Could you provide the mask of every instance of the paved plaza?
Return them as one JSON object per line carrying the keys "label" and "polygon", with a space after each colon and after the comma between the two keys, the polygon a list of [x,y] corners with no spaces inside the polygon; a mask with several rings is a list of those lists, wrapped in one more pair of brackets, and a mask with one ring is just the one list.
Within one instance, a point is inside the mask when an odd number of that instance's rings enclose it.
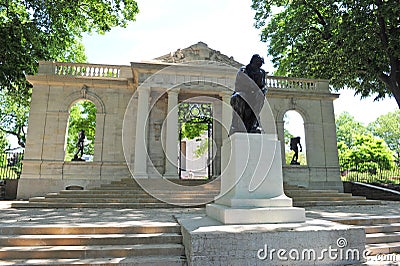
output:
{"label": "paved plaza", "polygon": [[[191,214],[188,216],[205,216],[205,208],[178,208],[156,209],[115,209],[107,208],[103,209],[87,208],[53,209],[25,208],[16,209],[11,207],[12,201],[0,201],[0,229],[6,227],[25,227],[33,227],[72,226],[113,226],[122,227],[126,226],[167,225],[173,225],[177,224],[175,217],[187,214]],[[306,207],[306,218],[312,218],[334,220],[345,218],[357,218],[361,217],[365,218],[372,217],[400,216],[400,203],[391,201],[382,201],[382,205],[338,206],[328,206]],[[371,261],[362,265],[400,265],[400,262],[375,262]]]}
{"label": "paved plaza", "polygon": [[[18,225],[22,226],[43,225],[76,225],[99,224],[119,225],[119,226],[136,224],[176,222],[174,216],[184,214],[194,214],[205,215],[205,208],[180,208],[158,209],[101,209],[83,208],[61,209],[39,209],[33,208],[15,209],[11,208],[12,201],[0,201],[0,226],[13,226]],[[306,207],[306,218],[334,219],[348,217],[354,218],[357,217],[380,216],[400,216],[400,206],[399,202],[389,201],[382,201],[381,205],[338,206],[328,206]]]}

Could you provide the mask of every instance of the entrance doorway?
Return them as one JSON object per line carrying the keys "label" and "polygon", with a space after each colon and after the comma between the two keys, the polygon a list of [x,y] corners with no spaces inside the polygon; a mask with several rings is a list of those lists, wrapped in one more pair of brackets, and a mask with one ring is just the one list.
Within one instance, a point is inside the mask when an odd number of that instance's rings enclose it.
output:
{"label": "entrance doorway", "polygon": [[178,163],[179,171],[179,175],[181,179],[207,179],[211,178],[213,172],[212,165],[214,151],[212,138],[213,134],[213,120],[212,103],[183,102],[179,104],[179,114],[178,118],[179,126],[179,159]]}

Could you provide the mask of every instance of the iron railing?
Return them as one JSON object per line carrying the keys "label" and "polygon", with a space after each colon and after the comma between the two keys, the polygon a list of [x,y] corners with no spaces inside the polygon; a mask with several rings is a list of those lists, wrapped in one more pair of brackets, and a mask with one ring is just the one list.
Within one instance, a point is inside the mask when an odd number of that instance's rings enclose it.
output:
{"label": "iron railing", "polygon": [[340,163],[340,169],[342,181],[351,181],[367,183],[393,183],[400,184],[400,164],[390,163],[390,164],[386,161],[382,162],[376,161],[368,161],[352,162],[341,160]]}
{"label": "iron railing", "polygon": [[20,177],[22,169],[22,162],[24,154],[25,153],[19,152],[5,152],[0,154],[0,180],[9,179],[17,179]]}

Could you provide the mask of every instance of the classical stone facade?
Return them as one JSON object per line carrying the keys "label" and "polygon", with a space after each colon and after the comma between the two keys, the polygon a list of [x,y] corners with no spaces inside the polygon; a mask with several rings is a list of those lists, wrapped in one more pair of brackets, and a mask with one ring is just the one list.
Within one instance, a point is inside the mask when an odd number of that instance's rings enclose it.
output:
{"label": "classical stone facade", "polygon": [[[221,146],[231,122],[231,109],[229,104],[239,63],[202,43],[189,47],[159,58],[152,62],[135,62],[128,66],[119,66],[46,62],[40,62],[38,75],[27,77],[33,88],[27,142],[22,174],[18,190],[18,198],[26,198],[64,189],[69,186],[80,186],[86,189],[101,184],[133,175],[138,178],[158,178],[162,177],[179,178],[176,163],[178,156],[178,118],[179,104],[183,102],[196,103],[207,103],[212,105],[212,138],[215,149],[211,162],[211,175],[215,178],[221,174]],[[312,188],[326,189],[333,188],[342,190],[337,153],[333,101],[339,96],[330,92],[328,81],[268,76],[267,80],[268,92],[266,96],[269,104],[262,113],[263,126],[269,134],[276,134],[281,142],[284,181],[291,184],[296,184]],[[65,153],[66,132],[70,109],[73,104],[82,99],[91,101],[97,107],[96,122],[96,131],[93,162],[74,162],[64,161]],[[284,128],[283,116],[289,110],[295,110],[303,116],[305,131],[307,165],[285,165]]]}

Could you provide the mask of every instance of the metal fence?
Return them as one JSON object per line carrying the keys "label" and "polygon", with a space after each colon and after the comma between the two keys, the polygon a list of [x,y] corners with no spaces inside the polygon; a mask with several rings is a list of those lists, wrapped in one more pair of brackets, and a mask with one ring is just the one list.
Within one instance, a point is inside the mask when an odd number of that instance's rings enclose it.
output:
{"label": "metal fence", "polygon": [[22,162],[24,154],[25,153],[19,152],[6,152],[0,154],[0,180],[9,179],[17,179],[20,177],[22,169]]}
{"label": "metal fence", "polygon": [[398,163],[389,165],[387,162],[378,162],[364,161],[356,162],[340,161],[340,169],[342,181],[353,181],[367,183],[391,183],[400,184],[400,166]]}

